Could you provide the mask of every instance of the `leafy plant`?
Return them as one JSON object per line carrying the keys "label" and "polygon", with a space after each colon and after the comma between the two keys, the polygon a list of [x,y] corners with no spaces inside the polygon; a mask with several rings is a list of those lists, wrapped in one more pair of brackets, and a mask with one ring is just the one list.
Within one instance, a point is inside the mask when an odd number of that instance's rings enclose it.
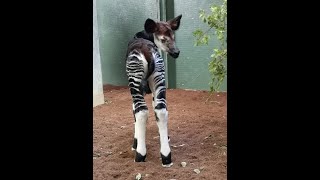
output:
{"label": "leafy plant", "polygon": [[223,61],[227,61],[226,33],[227,31],[227,0],[223,0],[222,5],[211,4],[210,8],[210,12],[206,13],[202,8],[199,12],[199,17],[201,21],[209,26],[206,32],[200,29],[196,29],[193,34],[196,39],[194,45],[197,46],[204,45],[208,45],[209,40],[212,36],[216,36],[219,41],[218,47],[214,47],[212,53],[210,57],[211,59],[208,65],[208,68],[211,75],[211,82],[209,83],[211,92],[216,91],[219,89],[224,79],[227,74],[226,68]]}

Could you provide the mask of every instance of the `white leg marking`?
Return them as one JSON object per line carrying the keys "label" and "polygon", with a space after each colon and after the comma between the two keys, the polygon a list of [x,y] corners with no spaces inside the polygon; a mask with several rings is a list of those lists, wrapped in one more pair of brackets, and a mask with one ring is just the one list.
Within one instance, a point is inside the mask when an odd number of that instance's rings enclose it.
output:
{"label": "white leg marking", "polygon": [[[134,103],[132,103],[132,108],[134,113],[134,104]],[[134,129],[134,138],[136,138],[136,134]],[[136,116],[134,114],[132,115]],[[135,118],[135,120],[136,120],[136,119]],[[135,125],[135,122],[134,123]]]}
{"label": "white leg marking", "polygon": [[138,144],[137,145],[137,150],[135,150],[143,156],[146,155],[146,146],[145,142],[146,130],[146,124],[148,116],[148,110],[142,110],[135,114],[136,119],[135,128],[135,135],[137,139]]}
{"label": "white leg marking", "polygon": [[162,110],[155,109],[156,114],[159,119],[157,122],[158,127],[159,129],[160,139],[161,147],[160,151],[164,156],[168,156],[171,151],[170,148],[168,138],[168,130],[167,126],[168,122],[168,111],[165,109],[160,109]]}
{"label": "white leg marking", "polygon": [[[136,138],[135,127],[134,129],[134,138]],[[133,151],[136,150],[136,149],[131,146],[131,150]],[[132,104],[132,108],[134,112],[134,104]],[[133,115],[135,116],[134,113]],[[134,123],[135,125],[135,122]]]}

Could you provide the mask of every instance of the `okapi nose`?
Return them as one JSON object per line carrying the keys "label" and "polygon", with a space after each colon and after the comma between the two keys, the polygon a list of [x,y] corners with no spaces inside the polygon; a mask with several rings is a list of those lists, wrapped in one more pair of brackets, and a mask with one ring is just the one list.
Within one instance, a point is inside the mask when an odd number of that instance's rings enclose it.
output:
{"label": "okapi nose", "polygon": [[180,50],[178,49],[173,52],[174,54],[174,55],[178,56],[180,52]]}
{"label": "okapi nose", "polygon": [[173,48],[175,49],[171,49],[169,52],[169,55],[173,57],[174,58],[178,58],[179,56],[180,50],[177,48]]}

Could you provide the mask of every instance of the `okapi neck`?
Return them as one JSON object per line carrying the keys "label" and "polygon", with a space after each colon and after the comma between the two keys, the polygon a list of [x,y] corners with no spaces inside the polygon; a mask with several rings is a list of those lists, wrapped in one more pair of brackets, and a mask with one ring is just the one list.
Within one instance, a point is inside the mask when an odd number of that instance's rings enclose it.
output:
{"label": "okapi neck", "polygon": [[154,38],[153,33],[148,33],[144,30],[142,31],[141,31],[135,34],[134,38],[142,38],[150,41],[154,43]]}

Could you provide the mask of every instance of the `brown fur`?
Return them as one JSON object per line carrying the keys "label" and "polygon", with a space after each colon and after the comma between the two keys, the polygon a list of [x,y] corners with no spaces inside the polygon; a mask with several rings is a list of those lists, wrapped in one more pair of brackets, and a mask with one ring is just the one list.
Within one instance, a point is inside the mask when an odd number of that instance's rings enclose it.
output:
{"label": "brown fur", "polygon": [[174,40],[173,33],[173,32],[170,26],[167,22],[158,22],[157,24],[158,28],[156,29],[159,29],[155,32],[156,36],[156,37],[160,35],[163,35],[169,37],[171,41],[172,40],[173,41]]}
{"label": "brown fur", "polygon": [[143,54],[145,57],[148,63],[151,61],[152,57],[152,53],[151,48],[154,47],[154,44],[151,42],[147,40],[140,38],[133,41],[135,42],[131,44],[128,49],[128,52],[130,52],[135,49],[136,50]]}

